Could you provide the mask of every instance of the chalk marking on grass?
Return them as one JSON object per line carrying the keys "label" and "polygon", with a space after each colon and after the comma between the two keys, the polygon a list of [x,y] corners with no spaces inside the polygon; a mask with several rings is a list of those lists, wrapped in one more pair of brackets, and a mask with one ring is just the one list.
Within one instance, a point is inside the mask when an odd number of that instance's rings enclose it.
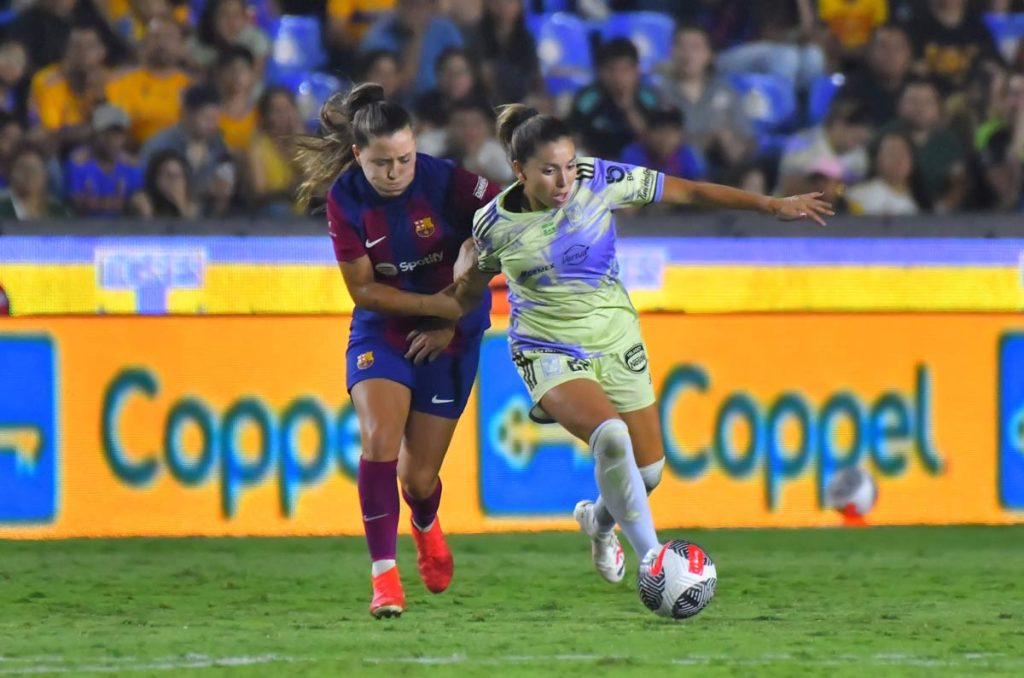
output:
{"label": "chalk marking on grass", "polygon": [[[397,664],[430,666],[451,665],[505,666],[518,664],[623,662],[640,665],[701,667],[716,664],[737,667],[755,667],[787,662],[810,667],[839,667],[857,665],[951,668],[976,667],[982,662],[991,662],[997,667],[1024,666],[1024,657],[1009,656],[1004,653],[986,653],[970,652],[943,658],[921,656],[903,653],[879,653],[871,655],[842,654],[818,658],[788,653],[773,653],[744,657],[722,654],[700,654],[683,657],[657,657],[615,654],[563,653],[548,655],[512,655],[485,657],[471,657],[463,653],[438,656],[367,657],[362,660],[364,664],[382,665]],[[190,653],[182,656],[150,659],[135,657],[115,657],[80,661],[75,658],[50,655],[30,657],[0,657],[0,675],[64,674],[81,672],[114,673],[125,671],[173,671],[185,669],[209,669],[263,665],[278,663],[310,663],[335,661],[337,657],[290,656],[271,654],[217,657]]]}
{"label": "chalk marking on grass", "polygon": [[[66,659],[50,657],[34,666],[25,666],[9,667],[0,665],[0,675],[23,675],[53,673],[76,673],[80,672],[111,673],[126,671],[172,671],[186,669],[200,669],[251,666],[283,662],[316,661],[312,658],[298,658],[271,654],[246,656],[210,657],[199,655],[189,655],[181,659],[147,660],[116,658],[111,658],[111,663],[104,663],[100,661],[93,663],[75,663]],[[19,658],[18,662],[29,663],[43,658]]]}
{"label": "chalk marking on grass", "polygon": [[1007,659],[1005,653],[967,653],[946,658],[919,656],[902,653],[883,653],[872,655],[836,655],[819,658],[783,653],[772,653],[756,656],[743,657],[721,654],[706,654],[675,658],[609,654],[510,655],[499,657],[471,657],[460,653],[444,656],[421,656],[369,657],[362,659],[365,664],[457,665],[463,664],[495,666],[552,662],[557,663],[633,662],[642,665],[702,666],[718,663],[734,666],[760,666],[785,662],[808,666],[832,666],[868,665],[948,668],[963,667],[985,661],[993,661],[998,665],[1024,665],[1024,658]]}

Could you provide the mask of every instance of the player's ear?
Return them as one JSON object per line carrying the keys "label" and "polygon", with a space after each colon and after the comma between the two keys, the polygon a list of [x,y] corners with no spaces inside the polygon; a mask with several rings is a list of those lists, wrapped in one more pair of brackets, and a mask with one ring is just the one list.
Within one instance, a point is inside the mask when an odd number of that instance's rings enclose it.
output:
{"label": "player's ear", "polygon": [[357,164],[361,166],[361,158],[360,160],[361,153],[360,149],[357,145],[353,144],[352,148],[354,159]]}
{"label": "player's ear", "polygon": [[521,182],[525,183],[526,179],[523,166],[518,160],[512,160],[512,168],[514,172],[515,177]]}

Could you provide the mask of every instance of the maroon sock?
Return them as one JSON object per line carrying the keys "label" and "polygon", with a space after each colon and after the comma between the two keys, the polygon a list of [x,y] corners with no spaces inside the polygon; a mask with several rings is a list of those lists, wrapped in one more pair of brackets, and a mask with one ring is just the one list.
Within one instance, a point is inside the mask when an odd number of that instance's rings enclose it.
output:
{"label": "maroon sock", "polygon": [[396,556],[397,531],[400,507],[397,483],[397,461],[378,462],[370,461],[360,458],[357,480],[358,489],[363,518],[364,530],[371,560],[394,560]]}
{"label": "maroon sock", "polygon": [[421,499],[416,499],[410,496],[403,487],[402,495],[411,510],[414,523],[419,528],[425,528],[431,525],[434,521],[437,515],[441,497],[442,489],[442,484],[439,477],[434,490],[428,497]]}

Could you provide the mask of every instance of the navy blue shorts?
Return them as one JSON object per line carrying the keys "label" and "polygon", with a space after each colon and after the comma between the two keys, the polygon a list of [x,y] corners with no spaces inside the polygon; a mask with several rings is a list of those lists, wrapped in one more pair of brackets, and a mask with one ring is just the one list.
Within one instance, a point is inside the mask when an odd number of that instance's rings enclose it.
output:
{"label": "navy blue shorts", "polygon": [[411,408],[419,412],[457,420],[464,410],[476,378],[482,337],[466,340],[464,349],[458,354],[442,353],[436,360],[416,365],[404,356],[404,351],[400,351],[387,344],[383,339],[375,337],[358,337],[350,343],[347,352],[347,388],[349,392],[360,381],[377,378],[390,380],[407,386],[411,392]]}

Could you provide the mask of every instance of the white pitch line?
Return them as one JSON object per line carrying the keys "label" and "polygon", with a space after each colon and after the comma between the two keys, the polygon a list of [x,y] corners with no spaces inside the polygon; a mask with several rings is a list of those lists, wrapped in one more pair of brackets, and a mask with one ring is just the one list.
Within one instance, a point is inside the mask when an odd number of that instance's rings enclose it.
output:
{"label": "white pitch line", "polygon": [[843,655],[824,657],[820,659],[781,653],[774,653],[749,657],[737,657],[733,655],[697,655],[679,658],[643,657],[609,654],[510,655],[502,657],[470,657],[464,654],[457,653],[449,656],[380,657],[363,658],[364,663],[379,665],[396,664],[427,665],[446,665],[467,664],[499,666],[503,665],[553,662],[572,663],[590,663],[600,661],[638,661],[643,664],[682,666],[705,666],[715,663],[737,666],[760,666],[783,662],[794,662],[805,665],[822,667],[827,666],[871,665],[921,667],[963,667],[985,661],[994,661],[999,665],[1024,665],[1024,658],[1007,659],[1005,653],[968,653],[950,658],[939,658],[890,653],[864,656],[856,655]]}
{"label": "white pitch line", "polygon": [[[279,662],[312,661],[312,658],[299,659],[269,654],[270,655],[216,657],[196,657],[182,660],[142,661],[121,661],[116,663],[76,664],[58,659],[56,664],[28,666],[8,667],[0,666],[0,675],[23,675],[53,673],[76,673],[80,672],[109,673],[128,671],[170,671],[186,669],[201,669],[260,665]],[[30,662],[29,657],[17,661]]]}
{"label": "white pitch line", "polygon": [[[541,663],[592,663],[600,661],[634,661],[650,665],[700,667],[718,663],[735,667],[755,667],[790,662],[810,667],[879,666],[894,666],[944,668],[978,667],[979,662],[992,661],[997,667],[1024,666],[1024,657],[1008,656],[1004,653],[980,653],[972,652],[944,659],[900,653],[880,653],[865,656],[846,654],[817,658],[811,658],[784,653],[770,653],[747,657],[719,654],[703,654],[684,657],[643,657],[614,654],[592,654],[512,655],[485,657],[471,657],[463,653],[441,656],[369,657],[362,660],[364,664],[383,665],[466,665],[499,666]],[[146,659],[135,657],[115,657],[78,663],[75,658],[50,655],[31,657],[0,657],[0,675],[27,675],[53,673],[59,674],[80,672],[113,673],[128,671],[173,671],[185,669],[208,669],[284,663],[330,661],[338,657],[287,656],[274,654],[215,657],[199,654],[188,654],[183,656]]]}

